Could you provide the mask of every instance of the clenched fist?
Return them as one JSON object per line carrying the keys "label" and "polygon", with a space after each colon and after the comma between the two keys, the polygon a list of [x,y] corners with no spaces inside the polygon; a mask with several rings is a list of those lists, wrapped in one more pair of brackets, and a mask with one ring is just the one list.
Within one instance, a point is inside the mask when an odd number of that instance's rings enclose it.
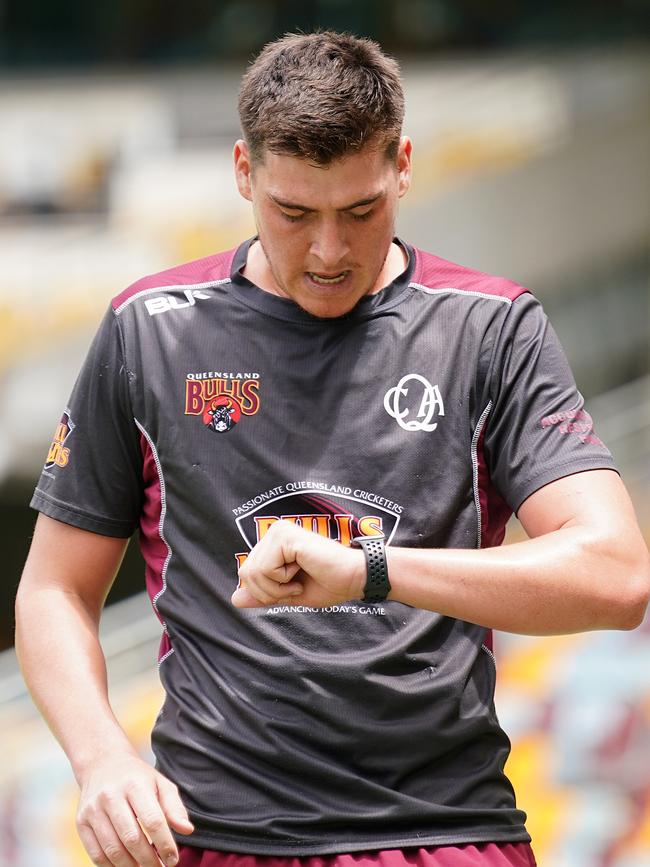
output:
{"label": "clenched fist", "polygon": [[240,585],[231,598],[234,607],[263,607],[279,603],[323,607],[362,597],[366,578],[365,556],[362,550],[349,548],[286,521],[277,521],[254,547],[239,571]]}

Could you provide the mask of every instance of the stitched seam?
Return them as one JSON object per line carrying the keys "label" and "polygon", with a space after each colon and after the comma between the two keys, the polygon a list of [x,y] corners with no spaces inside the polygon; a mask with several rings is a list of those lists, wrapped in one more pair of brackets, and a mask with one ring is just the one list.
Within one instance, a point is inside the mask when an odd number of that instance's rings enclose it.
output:
{"label": "stitched seam", "polygon": [[492,407],[492,401],[490,400],[480,417],[472,438],[471,451],[473,486],[474,500],[477,516],[477,543],[476,547],[480,550],[482,542],[482,520],[478,480],[478,468],[477,445],[483,428],[488,415]]}
{"label": "stitched seam", "polygon": [[421,284],[415,283],[411,283],[408,285],[427,294],[434,295],[449,293],[464,296],[476,297],[501,302],[511,306],[512,300],[504,296],[500,296],[487,293],[483,293],[475,290],[465,290],[452,287],[434,288],[427,287]]}
{"label": "stitched seam", "polygon": [[[161,572],[162,586],[161,590],[152,598],[152,604],[161,621],[164,631],[168,634],[167,624],[158,611],[157,602],[167,588],[166,578],[167,574],[168,566],[172,556],[172,550],[164,534],[164,525],[167,509],[166,488],[160,459],[152,439],[142,424],[134,417],[135,423],[150,446],[159,477],[161,501],[161,512],[158,527],[159,535],[166,547],[168,552]],[[158,662],[159,667],[166,658],[174,652],[173,646]]]}
{"label": "stitched seam", "polygon": [[63,508],[71,514],[94,521],[101,524],[112,525],[116,527],[128,527],[132,526],[130,522],[119,519],[115,519],[105,516],[99,516],[73,506],[66,501],[56,497],[50,493],[37,486],[34,491],[39,494],[48,501]]}
{"label": "stitched seam", "polygon": [[482,644],[481,649],[489,656],[493,663],[496,669],[496,659],[494,654],[492,650],[484,644]]}
{"label": "stitched seam", "polygon": [[174,648],[172,647],[159,659],[158,664],[159,669],[161,665],[173,652],[174,654]]}

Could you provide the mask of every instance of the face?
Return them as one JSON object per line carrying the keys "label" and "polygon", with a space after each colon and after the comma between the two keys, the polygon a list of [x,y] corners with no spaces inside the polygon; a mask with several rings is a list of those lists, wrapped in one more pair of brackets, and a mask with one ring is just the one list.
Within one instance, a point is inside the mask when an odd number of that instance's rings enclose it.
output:
{"label": "face", "polygon": [[252,164],[246,143],[238,140],[234,150],[236,180],[241,194],[252,203],[260,243],[250,248],[245,275],[263,289],[294,301],[305,310],[318,317],[337,317],[349,312],[364,295],[378,291],[398,275],[404,268],[402,253],[392,242],[399,200],[409,188],[411,169],[411,141],[403,137],[396,159],[388,159],[384,152],[370,146],[324,167],[317,166],[297,157],[266,152],[263,160]]}

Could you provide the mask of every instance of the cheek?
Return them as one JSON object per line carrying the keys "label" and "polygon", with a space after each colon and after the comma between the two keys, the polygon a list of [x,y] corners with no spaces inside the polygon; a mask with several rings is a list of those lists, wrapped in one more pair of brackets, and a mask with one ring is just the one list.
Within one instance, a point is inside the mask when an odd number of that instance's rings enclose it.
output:
{"label": "cheek", "polygon": [[357,245],[359,249],[363,249],[372,257],[376,257],[380,256],[383,249],[390,245],[394,235],[394,224],[392,220],[384,219],[376,222],[374,225],[360,228],[357,233]]}
{"label": "cheek", "polygon": [[293,244],[298,245],[302,234],[302,229],[300,223],[293,223],[285,219],[275,211],[263,212],[257,213],[257,223],[260,234],[264,234],[269,242],[277,246],[280,245],[289,246]]}
{"label": "cheek", "polygon": [[278,224],[277,221],[261,223],[257,226],[260,239],[267,256],[276,272],[288,278],[292,272],[303,271],[303,265],[308,254],[308,243],[304,233],[291,224]]}
{"label": "cheek", "polygon": [[272,242],[277,250],[280,250],[283,256],[288,260],[300,258],[304,253],[305,248],[309,246],[309,238],[308,233],[302,225],[298,224],[294,224],[283,219],[279,218],[274,221],[273,225],[269,227]]}

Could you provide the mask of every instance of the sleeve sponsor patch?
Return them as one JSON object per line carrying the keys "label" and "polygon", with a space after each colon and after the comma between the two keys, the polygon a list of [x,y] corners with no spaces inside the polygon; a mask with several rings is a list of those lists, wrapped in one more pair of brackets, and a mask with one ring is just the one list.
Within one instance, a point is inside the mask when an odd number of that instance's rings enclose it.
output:
{"label": "sleeve sponsor patch", "polygon": [[541,421],[541,428],[556,427],[560,434],[567,435],[572,435],[578,438],[582,443],[603,446],[603,442],[595,434],[594,429],[593,420],[589,413],[582,409],[574,409],[559,412],[543,417]]}
{"label": "sleeve sponsor patch", "polygon": [[68,464],[70,457],[69,439],[75,427],[75,425],[70,416],[70,412],[67,408],[63,414],[54,434],[43,469],[50,469],[55,466],[63,468]]}

